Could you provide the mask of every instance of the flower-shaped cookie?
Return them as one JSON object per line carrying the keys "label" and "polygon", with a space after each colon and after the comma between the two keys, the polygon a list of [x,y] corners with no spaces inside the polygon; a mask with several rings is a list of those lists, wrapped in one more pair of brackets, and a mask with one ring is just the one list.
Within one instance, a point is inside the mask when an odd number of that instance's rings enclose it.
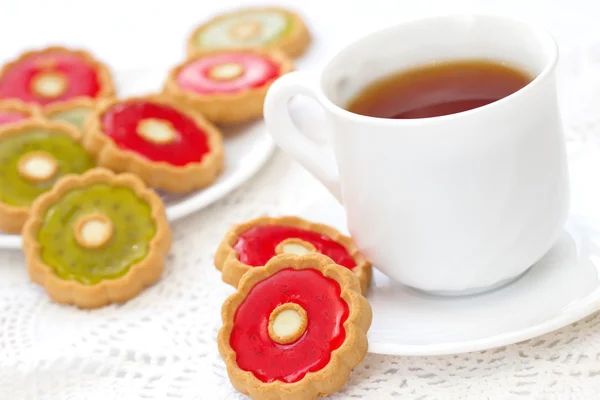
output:
{"label": "flower-shaped cookie", "polygon": [[232,227],[222,241],[215,255],[215,265],[222,273],[223,281],[235,287],[246,272],[255,267],[263,266],[273,257],[279,254],[288,253],[299,255],[310,253],[320,253],[326,255],[338,264],[343,266],[355,273],[359,280],[362,292],[366,293],[372,277],[372,269],[370,264],[360,252],[350,237],[343,235],[332,227],[307,221],[297,217],[286,216],[278,218],[262,217]]}
{"label": "flower-shaped cookie", "polygon": [[296,13],[280,8],[250,8],[243,10],[220,15],[200,26],[194,31],[188,41],[188,55],[192,56],[204,50],[239,48],[260,48],[279,49],[291,57],[299,56],[305,51],[310,42],[310,35],[304,22]]}
{"label": "flower-shaped cookie", "polygon": [[132,172],[139,176],[148,186],[170,192],[182,193],[210,185],[222,170],[224,162],[222,134],[199,113],[164,97],[150,96],[120,100],[114,100],[99,106],[86,122],[83,146],[96,156],[98,164],[118,172]]}
{"label": "flower-shaped cookie", "polygon": [[96,308],[112,303],[124,302],[136,296],[142,289],[158,280],[164,268],[164,260],[171,247],[171,234],[163,204],[159,197],[132,174],[117,175],[99,167],[81,176],[72,176],[61,179],[52,190],[39,198],[35,203],[23,230],[23,244],[27,259],[27,267],[31,280],[43,286],[55,302],[77,305],[82,308]]}
{"label": "flower-shaped cookie", "polygon": [[275,79],[292,70],[292,63],[283,53],[273,50],[269,51],[255,49],[249,50],[231,50],[216,52],[199,53],[173,69],[170,73],[165,86],[165,92],[186,104],[201,112],[210,120],[216,123],[238,123],[262,117],[263,104],[268,88]]}
{"label": "flower-shaped cookie", "polygon": [[22,122],[31,118],[35,118],[40,116],[40,112],[36,106],[16,100],[4,100],[0,102],[0,126],[13,123]]}
{"label": "flower-shaped cookie", "polygon": [[347,269],[336,264],[326,256],[314,253],[302,256],[280,255],[270,260],[265,267],[256,268],[245,274],[241,281],[237,292],[226,300],[222,308],[223,325],[218,336],[219,351],[225,362],[230,380],[237,390],[257,400],[281,399],[286,400],[311,399],[330,394],[340,389],[348,379],[351,370],[360,363],[366,354],[368,346],[366,335],[372,320],[372,312],[368,301],[361,295],[358,279]]}
{"label": "flower-shaped cookie", "polygon": [[51,189],[55,182],[65,175],[74,174],[80,174],[94,167],[94,160],[79,143],[81,136],[80,132],[69,126],[41,120],[32,119],[21,123],[5,125],[0,130],[0,230],[16,233],[20,231],[29,214],[30,207],[37,197]]}
{"label": "flower-shaped cookie", "polygon": [[90,98],[83,97],[79,97],[70,100],[50,105],[44,108],[44,114],[46,118],[52,121],[67,123],[82,131],[83,131],[85,121],[93,112],[96,106],[96,101]]}
{"label": "flower-shaped cookie", "polygon": [[85,51],[68,49],[63,47],[49,47],[44,49],[25,52],[17,59],[3,66],[0,70],[0,99],[16,99],[29,103],[33,103],[43,106],[79,97],[98,98],[110,97],[114,95],[114,90],[111,75],[107,67]]}

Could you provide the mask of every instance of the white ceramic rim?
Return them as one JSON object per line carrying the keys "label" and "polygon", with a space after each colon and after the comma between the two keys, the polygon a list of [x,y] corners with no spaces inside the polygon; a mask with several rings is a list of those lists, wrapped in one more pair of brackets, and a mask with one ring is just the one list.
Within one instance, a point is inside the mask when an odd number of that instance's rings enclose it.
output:
{"label": "white ceramic rim", "polygon": [[[418,18],[393,25],[366,35],[353,42],[339,51],[326,64],[319,77],[319,89],[316,94],[321,105],[337,116],[355,123],[363,123],[376,124],[382,126],[408,126],[421,125],[425,123],[442,123],[449,120],[458,119],[471,116],[477,113],[484,113],[491,109],[502,106],[507,102],[526,95],[545,81],[551,76],[557,65],[559,56],[558,44],[549,31],[535,23],[515,18],[496,15],[480,14],[451,14],[447,15],[422,18]],[[345,53],[360,45],[372,36],[383,36],[402,26],[427,23],[436,26],[436,21],[456,19],[468,19],[471,18],[493,20],[505,23],[522,24],[538,35],[540,39],[540,44],[549,50],[549,60],[542,71],[526,86],[508,96],[486,105],[458,113],[434,117],[410,119],[391,119],[365,116],[353,113],[333,103],[328,97],[323,89],[323,77],[332,64]]]}

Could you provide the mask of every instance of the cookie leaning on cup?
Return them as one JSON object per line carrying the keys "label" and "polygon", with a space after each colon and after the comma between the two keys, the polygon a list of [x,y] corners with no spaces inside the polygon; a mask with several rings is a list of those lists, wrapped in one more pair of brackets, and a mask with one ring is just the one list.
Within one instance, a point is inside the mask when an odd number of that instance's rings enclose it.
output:
{"label": "cookie leaning on cup", "polygon": [[298,217],[286,216],[277,218],[263,217],[233,226],[226,234],[215,254],[215,267],[221,271],[223,281],[235,287],[244,274],[255,267],[263,266],[274,256],[285,253],[299,255],[313,253],[318,253],[326,255],[338,264],[350,269],[359,278],[362,294],[366,293],[372,277],[372,267],[368,260],[361,254],[351,238],[342,234],[334,228],[323,224],[313,223]]}
{"label": "cookie leaning on cup", "polygon": [[189,107],[164,96],[147,96],[107,101],[100,105],[86,121],[83,142],[85,148],[96,157],[98,165],[105,167],[117,172],[130,172],[136,174],[150,187],[176,193],[184,193],[211,185],[223,169],[224,163],[223,143],[221,132],[200,114]]}
{"label": "cookie leaning on cup", "polygon": [[268,89],[275,80],[293,69],[292,61],[280,51],[274,50],[252,49],[232,49],[228,50],[199,52],[194,56],[172,69],[168,76],[164,89],[165,93],[183,103],[202,113],[206,118],[215,123],[227,124],[244,122],[262,118],[264,100]]}
{"label": "cookie leaning on cup", "polygon": [[367,333],[372,321],[372,310],[367,300],[362,296],[358,278],[347,269],[334,263],[330,258],[316,253],[299,256],[287,254],[274,257],[265,266],[252,269],[241,278],[237,292],[226,300],[222,308],[223,325],[218,334],[218,349],[225,362],[230,380],[235,389],[257,400],[281,399],[286,400],[313,399],[336,392],[347,382],[351,370],[363,360],[368,350]]}

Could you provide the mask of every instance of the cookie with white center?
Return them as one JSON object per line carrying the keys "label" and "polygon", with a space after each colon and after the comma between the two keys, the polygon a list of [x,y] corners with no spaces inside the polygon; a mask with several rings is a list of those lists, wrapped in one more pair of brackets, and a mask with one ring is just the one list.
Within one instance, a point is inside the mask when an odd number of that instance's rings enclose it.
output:
{"label": "cookie with white center", "polygon": [[165,84],[165,93],[200,112],[209,120],[216,123],[239,123],[262,118],[264,100],[268,89],[274,80],[294,69],[291,60],[280,51],[272,50],[248,49],[238,49],[199,53],[174,68],[170,73]]}
{"label": "cookie with white center", "polygon": [[105,167],[117,172],[130,172],[136,174],[150,187],[174,193],[183,193],[202,188],[212,184],[224,167],[224,157],[222,136],[220,131],[200,114],[189,107],[162,96],[147,96],[108,101],[98,107],[86,121],[83,146],[96,157],[98,165]]}
{"label": "cookie with white center", "polygon": [[372,310],[366,298],[362,295],[358,278],[347,269],[336,264],[328,257],[315,253],[300,256],[288,254],[276,256],[264,266],[250,270],[241,279],[237,292],[228,298],[222,306],[222,325],[217,340],[220,353],[225,362],[231,383],[240,392],[246,394],[257,400],[279,399],[284,400],[315,399],[338,391],[348,380],[351,370],[363,360],[368,349],[367,333],[372,321]]}
{"label": "cookie with white center", "polygon": [[23,53],[16,59],[0,67],[0,100],[6,100],[11,99],[34,104],[43,107],[81,97],[95,99],[100,99],[113,97],[115,93],[112,77],[108,67],[96,59],[88,52],[55,46]]}
{"label": "cookie with white center", "polygon": [[95,308],[114,303],[123,303],[134,297],[159,279],[164,268],[164,260],[170,249],[172,238],[163,203],[154,191],[146,187],[140,179],[131,174],[117,175],[105,169],[98,168],[79,176],[69,176],[62,179],[51,190],[40,197],[35,203],[23,230],[23,245],[27,261],[27,267],[31,280],[43,286],[52,300],[59,303],[72,304],[82,308]]}
{"label": "cookie with white center", "polygon": [[94,158],[80,145],[81,133],[73,127],[37,119],[32,119],[24,122],[13,124],[7,124],[0,128],[0,230],[15,233],[20,232],[22,227],[29,215],[31,206],[38,197],[51,189],[58,180],[67,175],[84,173],[95,166]]}
{"label": "cookie with white center", "polygon": [[232,227],[222,241],[215,255],[215,267],[222,272],[222,280],[236,288],[242,276],[253,268],[263,266],[272,258],[280,254],[288,254],[301,255],[320,253],[330,258],[338,264],[350,270],[358,277],[362,292],[366,293],[372,277],[372,266],[360,252],[351,238],[342,234],[334,228],[326,225],[315,223],[294,216],[286,216],[278,218],[262,217]]}
{"label": "cookie with white center", "polygon": [[254,48],[277,49],[282,51],[292,58],[300,56],[309,46],[311,39],[307,26],[299,15],[292,11],[281,8],[272,7],[270,8],[250,8],[223,14],[216,17],[196,28],[188,40],[188,55],[191,57],[206,50],[241,48]]}

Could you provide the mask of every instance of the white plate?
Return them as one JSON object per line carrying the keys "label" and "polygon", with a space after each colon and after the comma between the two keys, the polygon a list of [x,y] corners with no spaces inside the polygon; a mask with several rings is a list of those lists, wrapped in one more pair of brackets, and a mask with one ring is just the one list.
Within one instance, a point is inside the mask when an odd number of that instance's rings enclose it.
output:
{"label": "white plate", "polygon": [[[226,162],[225,168],[214,184],[203,190],[180,196],[164,195],[163,198],[167,207],[167,214],[170,221],[175,221],[203,208],[220,199],[253,176],[265,163],[273,152],[275,146],[262,121],[225,129],[224,149]],[[120,96],[139,95],[159,90],[162,84],[166,71],[162,69],[117,72],[116,78]],[[12,248],[17,249],[21,247],[21,239],[20,235],[5,234],[0,231],[0,248]]]}
{"label": "white plate", "polygon": [[[571,216],[565,232],[551,251],[538,263],[517,280],[501,288],[480,295],[456,297],[443,297],[426,294],[394,282],[375,269],[373,282],[367,296],[373,309],[373,321],[369,334],[369,352],[396,355],[432,355],[453,354],[499,347],[529,339],[568,325],[600,309],[600,220]],[[303,217],[329,224],[347,233],[342,208],[331,199],[314,205],[301,214]]]}

